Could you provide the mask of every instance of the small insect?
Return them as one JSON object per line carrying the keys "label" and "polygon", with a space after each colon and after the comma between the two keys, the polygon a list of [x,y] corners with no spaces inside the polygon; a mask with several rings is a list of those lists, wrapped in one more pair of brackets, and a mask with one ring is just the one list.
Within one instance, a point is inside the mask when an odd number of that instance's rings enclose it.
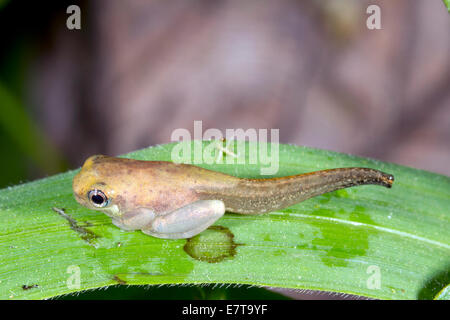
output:
{"label": "small insect", "polygon": [[158,161],[144,161],[96,155],[87,159],[81,170],[73,179],[73,189],[76,200],[85,207],[100,211],[112,218],[112,223],[124,230],[138,230],[155,237],[172,239],[189,238],[203,231],[224,215],[225,211],[249,215],[260,214],[282,209],[312,197],[340,189],[361,185],[373,184],[390,188],[395,180],[392,175],[373,169],[356,167],[332,169],[278,178],[260,179],[240,178],[186,164]]}
{"label": "small insect", "polygon": [[32,285],[22,285],[22,289],[25,290],[29,290],[34,288],[38,288],[39,286],[38,284],[34,284]]}

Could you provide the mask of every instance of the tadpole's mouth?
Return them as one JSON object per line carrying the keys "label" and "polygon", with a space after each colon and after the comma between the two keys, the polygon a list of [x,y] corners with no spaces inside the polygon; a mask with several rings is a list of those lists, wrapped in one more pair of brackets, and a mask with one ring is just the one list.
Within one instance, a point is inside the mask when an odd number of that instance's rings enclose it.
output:
{"label": "tadpole's mouth", "polygon": [[80,202],[78,203],[82,204],[84,199],[76,193],[74,193],[74,196],[77,202]]}

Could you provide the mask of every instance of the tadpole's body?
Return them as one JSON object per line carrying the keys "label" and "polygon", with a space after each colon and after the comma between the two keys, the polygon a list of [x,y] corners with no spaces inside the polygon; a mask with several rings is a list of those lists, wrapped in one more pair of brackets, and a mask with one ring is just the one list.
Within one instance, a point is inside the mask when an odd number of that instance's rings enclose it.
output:
{"label": "tadpole's body", "polygon": [[76,200],[82,205],[95,210],[99,210],[111,217],[114,224],[125,230],[141,230],[145,233],[156,237],[173,239],[191,237],[207,228],[223,215],[226,211],[243,214],[260,214],[281,209],[318,195],[340,189],[354,186],[372,184],[391,187],[394,180],[393,176],[374,169],[356,167],[332,169],[278,178],[260,179],[249,179],[236,177],[190,165],[159,161],[143,161],[97,155],[87,159],[80,172],[73,179],[73,189]]}

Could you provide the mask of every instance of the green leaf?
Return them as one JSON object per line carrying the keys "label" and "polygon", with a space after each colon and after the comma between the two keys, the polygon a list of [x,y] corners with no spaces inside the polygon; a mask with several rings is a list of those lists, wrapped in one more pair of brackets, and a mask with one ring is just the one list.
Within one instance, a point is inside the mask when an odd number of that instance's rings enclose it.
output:
{"label": "green leaf", "polygon": [[[77,204],[72,195],[71,182],[76,170],[0,191],[0,298],[29,299],[46,298],[88,289],[112,285],[228,283],[340,292],[382,299],[432,299],[449,283],[450,247],[450,177],[387,163],[328,151],[279,144],[279,169],[276,175],[283,176],[331,168],[354,166],[370,167],[394,174],[395,180],[392,190],[376,186],[363,186],[346,189],[310,199],[281,211],[255,216],[227,214],[211,228],[190,240],[166,240],[150,237],[139,231],[125,232],[112,225],[110,218],[100,213],[84,208]],[[260,168],[268,165],[249,163],[248,152],[238,157],[245,157],[246,164],[205,164],[199,166],[243,177],[260,177]],[[132,158],[150,160],[170,160],[173,143],[137,151],[128,155]]]}
{"label": "green leaf", "polygon": [[209,284],[200,286],[191,285],[187,286],[135,286],[119,285],[111,286],[105,289],[97,290],[90,290],[82,293],[74,298],[73,295],[67,295],[54,298],[60,300],[71,300],[75,299],[80,300],[175,300],[191,300],[189,299],[215,300],[289,300],[289,298],[282,295],[262,288],[246,286]]}
{"label": "green leaf", "polygon": [[449,12],[450,12],[450,0],[443,0],[443,1]]}
{"label": "green leaf", "polygon": [[436,295],[434,299],[437,300],[450,300],[450,284],[449,284]]}

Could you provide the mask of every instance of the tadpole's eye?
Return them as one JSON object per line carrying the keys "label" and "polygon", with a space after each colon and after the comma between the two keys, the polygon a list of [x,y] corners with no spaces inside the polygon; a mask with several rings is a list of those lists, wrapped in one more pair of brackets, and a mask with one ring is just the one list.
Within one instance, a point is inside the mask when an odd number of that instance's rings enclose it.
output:
{"label": "tadpole's eye", "polygon": [[101,190],[95,189],[90,191],[89,190],[88,197],[89,199],[94,206],[99,207],[105,207],[108,203],[109,201],[107,197]]}

